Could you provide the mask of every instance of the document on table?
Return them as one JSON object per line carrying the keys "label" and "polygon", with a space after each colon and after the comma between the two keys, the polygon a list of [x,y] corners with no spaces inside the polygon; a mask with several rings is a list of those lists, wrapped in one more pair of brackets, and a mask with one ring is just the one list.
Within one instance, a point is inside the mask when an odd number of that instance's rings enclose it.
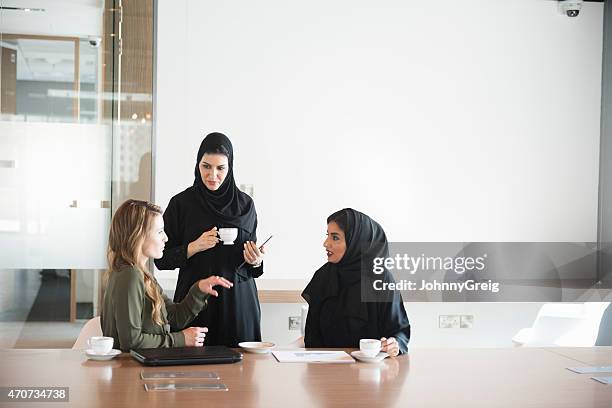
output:
{"label": "document on table", "polygon": [[281,363],[285,362],[328,363],[353,363],[356,361],[344,351],[332,351],[302,350],[294,350],[282,351],[272,351],[275,358]]}
{"label": "document on table", "polygon": [[612,385],[612,377],[590,377],[593,379],[601,383],[609,385]]}
{"label": "document on table", "polygon": [[587,366],[583,367],[568,367],[567,369],[573,372],[581,374],[604,373],[612,373],[612,366]]}

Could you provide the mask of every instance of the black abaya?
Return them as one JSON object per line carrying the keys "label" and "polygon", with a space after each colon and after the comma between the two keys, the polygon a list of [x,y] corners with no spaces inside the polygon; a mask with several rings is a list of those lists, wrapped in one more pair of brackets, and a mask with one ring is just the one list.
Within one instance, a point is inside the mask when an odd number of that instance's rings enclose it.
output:
{"label": "black abaya", "polygon": [[[261,341],[260,318],[261,314],[256,285],[254,279],[262,275],[263,265],[255,268],[246,263],[241,268],[237,267],[244,261],[243,252],[243,242],[256,240],[257,217],[252,199],[236,188],[233,176],[233,153],[231,142],[224,135],[213,133],[205,138],[199,150],[196,164],[194,185],[173,197],[163,215],[168,241],[162,258],[154,262],[159,269],[171,269],[180,268],[174,300],[179,303],[186,295],[194,282],[213,275],[223,276],[234,283],[233,289],[215,287],[220,296],[208,298],[208,307],[193,320],[190,326],[207,326],[208,330],[205,345],[223,345],[234,347],[241,341]],[[210,191],[202,183],[198,167],[204,153],[221,145],[229,151],[229,165],[228,174],[218,190]],[[238,235],[233,245],[218,244],[214,247],[198,253],[187,259],[187,248],[190,243],[215,226],[219,228],[226,227],[238,227]]]}
{"label": "black abaya", "polygon": [[[398,343],[401,354],[407,352],[410,335],[410,325],[400,294],[394,291],[385,302],[362,302],[361,297],[361,263],[370,264],[373,257],[388,257],[388,244],[385,234],[380,225],[366,215],[352,209],[345,209],[347,217],[347,224],[345,233],[346,251],[340,262],[336,264],[328,262],[317,271],[302,294],[303,298],[309,303],[304,339],[306,347],[359,348],[359,339],[368,338],[394,337]],[[379,278],[390,283],[394,279],[387,270]]]}

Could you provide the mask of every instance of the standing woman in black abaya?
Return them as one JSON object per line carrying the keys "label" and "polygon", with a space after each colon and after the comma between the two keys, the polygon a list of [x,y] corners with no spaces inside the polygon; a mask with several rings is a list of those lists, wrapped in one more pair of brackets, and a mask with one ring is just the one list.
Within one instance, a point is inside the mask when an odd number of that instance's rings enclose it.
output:
{"label": "standing woman in black abaya", "polygon": [[[187,294],[194,282],[210,276],[221,276],[233,282],[235,287],[231,290],[221,289],[218,297],[208,300],[208,307],[195,318],[190,325],[209,327],[205,345],[224,345],[235,348],[240,341],[261,341],[260,320],[260,307],[254,279],[262,275],[264,250],[259,250],[256,245],[257,217],[253,200],[236,187],[233,172],[233,149],[230,140],[222,133],[210,133],[202,142],[198,151],[193,185],[171,199],[163,216],[168,240],[163,258],[154,261],[159,270],[180,268],[174,300],[179,303]],[[233,245],[219,245],[218,228],[238,228],[238,235]]]}

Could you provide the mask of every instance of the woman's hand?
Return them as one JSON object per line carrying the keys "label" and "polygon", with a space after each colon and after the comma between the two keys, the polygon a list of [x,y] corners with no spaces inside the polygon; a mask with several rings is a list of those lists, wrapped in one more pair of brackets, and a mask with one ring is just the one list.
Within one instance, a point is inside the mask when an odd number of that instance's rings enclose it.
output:
{"label": "woman's hand", "polygon": [[206,231],[198,238],[192,242],[188,244],[188,251],[187,257],[189,258],[197,253],[207,250],[215,246],[219,241],[217,230],[217,227],[213,227],[210,231]]}
{"label": "woman's hand", "polygon": [[229,289],[233,286],[233,283],[224,278],[217,276],[212,276],[205,279],[198,280],[198,287],[201,292],[209,294],[216,297],[218,296],[218,292],[212,288],[217,285],[219,285]]}
{"label": "woman's hand", "polygon": [[243,253],[246,264],[247,263],[254,266],[258,266],[262,263],[263,259],[265,253],[264,246],[261,247],[261,251],[257,246],[256,243],[251,241],[244,242],[244,249]]}
{"label": "woman's hand", "polygon": [[381,351],[386,353],[393,357],[397,356],[399,353],[399,345],[396,340],[396,339],[392,337],[388,338],[382,337],[381,340],[382,346]]}
{"label": "woman's hand", "polygon": [[185,346],[194,346],[199,347],[203,346],[206,334],[208,330],[207,327],[190,327],[182,330],[185,340]]}

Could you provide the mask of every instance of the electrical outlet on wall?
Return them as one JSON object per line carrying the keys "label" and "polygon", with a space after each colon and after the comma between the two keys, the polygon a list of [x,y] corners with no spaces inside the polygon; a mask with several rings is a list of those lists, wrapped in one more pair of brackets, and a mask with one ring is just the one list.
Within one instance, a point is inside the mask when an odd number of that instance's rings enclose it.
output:
{"label": "electrical outlet on wall", "polygon": [[439,328],[445,329],[450,328],[460,328],[460,315],[439,315]]}
{"label": "electrical outlet on wall", "polygon": [[439,315],[439,319],[438,324],[439,328],[444,329],[473,328],[474,320],[474,315]]}
{"label": "electrical outlet on wall", "polygon": [[461,315],[460,318],[460,328],[473,328],[474,320],[474,316],[472,315]]}
{"label": "electrical outlet on wall", "polygon": [[288,321],[289,330],[300,330],[301,328],[301,316],[289,316]]}

